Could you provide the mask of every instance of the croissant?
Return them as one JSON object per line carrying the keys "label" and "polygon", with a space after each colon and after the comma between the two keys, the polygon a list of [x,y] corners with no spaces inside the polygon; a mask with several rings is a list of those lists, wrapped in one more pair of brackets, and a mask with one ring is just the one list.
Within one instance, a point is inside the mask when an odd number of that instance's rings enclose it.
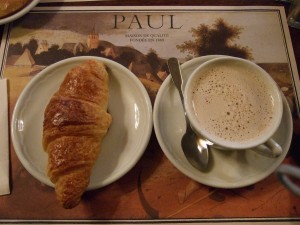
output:
{"label": "croissant", "polygon": [[108,104],[108,87],[109,77],[104,64],[95,60],[89,60],[70,70],[67,74],[59,89],[52,97],[44,112],[43,131],[43,148],[48,154],[48,176],[55,186],[55,190],[57,198],[64,208],[72,208],[79,204],[82,195],[86,189],[89,183],[92,168],[95,163],[98,156],[103,138],[105,136],[112,121],[112,116],[107,112]]}

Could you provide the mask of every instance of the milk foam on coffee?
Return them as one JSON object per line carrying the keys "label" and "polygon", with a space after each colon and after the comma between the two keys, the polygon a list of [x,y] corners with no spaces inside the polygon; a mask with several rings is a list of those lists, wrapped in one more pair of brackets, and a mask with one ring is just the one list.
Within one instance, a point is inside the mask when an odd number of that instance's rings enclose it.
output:
{"label": "milk foam on coffee", "polygon": [[194,110],[201,126],[203,126],[207,132],[211,134],[231,142],[246,142],[262,134],[272,121],[273,107],[271,96],[268,92],[267,85],[260,75],[243,67],[238,64],[231,65],[221,64],[206,71],[198,78],[194,84],[192,91],[192,98]]}

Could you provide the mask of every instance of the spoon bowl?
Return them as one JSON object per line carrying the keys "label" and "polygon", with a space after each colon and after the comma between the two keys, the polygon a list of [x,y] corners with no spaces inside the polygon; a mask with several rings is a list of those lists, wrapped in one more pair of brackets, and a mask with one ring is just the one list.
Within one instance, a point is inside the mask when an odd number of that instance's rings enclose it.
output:
{"label": "spoon bowl", "polygon": [[202,171],[207,169],[208,168],[209,158],[208,148],[209,148],[208,144],[205,140],[198,137],[188,124],[187,123],[187,127],[186,131],[181,140],[181,145],[184,153],[186,157],[189,161],[191,165],[192,165],[196,168]]}

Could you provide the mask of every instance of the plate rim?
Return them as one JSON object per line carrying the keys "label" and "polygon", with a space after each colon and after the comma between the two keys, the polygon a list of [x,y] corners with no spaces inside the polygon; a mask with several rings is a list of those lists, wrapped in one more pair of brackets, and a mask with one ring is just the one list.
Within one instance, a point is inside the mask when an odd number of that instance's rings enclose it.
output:
{"label": "plate rim", "polygon": [[[228,189],[239,188],[251,185],[260,181],[264,179],[275,171],[277,166],[279,166],[284,159],[287,154],[291,144],[292,134],[292,119],[289,107],[286,98],[283,99],[284,105],[284,111],[287,109],[289,113],[286,117],[287,123],[289,127],[289,131],[286,133],[289,138],[286,144],[288,145],[283,154],[276,160],[280,160],[282,158],[281,162],[267,173],[259,179],[251,182],[243,182],[242,184],[236,183],[232,183],[228,185],[226,182],[222,184],[219,182],[215,182],[207,181],[193,173],[190,173],[188,168],[184,165],[177,162],[176,161],[170,152],[173,150],[169,150],[167,145],[163,138],[162,131],[158,128],[160,127],[158,118],[160,105],[164,92],[172,82],[170,74],[164,81],[161,86],[157,94],[155,103],[153,107],[153,120],[154,130],[159,144],[161,148],[165,155],[172,164],[174,166],[181,172],[188,177],[195,181],[205,185],[217,188],[226,188]],[[208,55],[204,56],[197,57],[185,62],[181,66],[183,70],[189,67],[195,63],[202,63],[206,61],[204,60],[209,60],[217,57],[221,57],[224,55]],[[276,165],[276,161],[272,164],[272,165]],[[203,174],[207,174],[205,171]],[[197,171],[201,173],[203,172]]]}
{"label": "plate rim", "polygon": [[[150,96],[141,82],[132,72],[122,65],[112,60],[106,58],[94,56],[81,56],[77,57],[74,57],[59,61],[46,67],[32,78],[25,86],[18,98],[14,107],[11,119],[10,130],[11,128],[11,138],[14,150],[18,158],[22,165],[34,178],[43,183],[51,187],[54,187],[54,185],[50,180],[47,175],[46,170],[43,178],[40,175],[26,158],[22,149],[21,143],[18,139],[18,133],[17,126],[18,119],[24,103],[24,99],[28,96],[32,87],[34,87],[39,80],[46,76],[48,72],[58,67],[66,64],[75,63],[79,63],[89,59],[95,59],[118,68],[122,70],[126,70],[127,74],[123,76],[129,77],[132,80],[133,84],[137,86],[139,90],[142,94],[145,112],[147,113],[147,120],[141,122],[145,123],[145,135],[143,136],[143,140],[140,145],[131,164],[125,169],[118,173],[118,175],[109,179],[105,178],[105,182],[95,182],[95,184],[89,184],[86,190],[92,190],[100,188],[108,185],[114,182],[122,177],[135,166],[140,159],[144,153],[148,145],[151,135],[153,128],[153,111]],[[117,76],[113,76],[116,78]],[[112,176],[110,175],[108,178]]]}
{"label": "plate rim", "polygon": [[20,10],[19,10],[11,15],[9,16],[4,17],[0,19],[0,25],[8,23],[13,21],[21,17],[27,13],[41,1],[39,0],[32,0],[31,2]]}

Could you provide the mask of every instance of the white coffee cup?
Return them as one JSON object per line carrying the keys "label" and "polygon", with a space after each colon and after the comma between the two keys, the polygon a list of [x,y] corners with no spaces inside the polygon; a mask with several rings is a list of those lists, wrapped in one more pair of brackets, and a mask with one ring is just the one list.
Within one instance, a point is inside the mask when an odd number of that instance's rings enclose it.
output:
{"label": "white coffee cup", "polygon": [[200,65],[191,75],[188,79],[184,90],[185,106],[187,114],[193,128],[196,132],[214,143],[216,148],[228,150],[239,150],[252,149],[266,156],[277,157],[282,153],[282,147],[271,138],[278,128],[282,119],[283,107],[281,93],[276,83],[267,72],[253,62],[244,59],[227,56],[222,57],[210,60]]}

